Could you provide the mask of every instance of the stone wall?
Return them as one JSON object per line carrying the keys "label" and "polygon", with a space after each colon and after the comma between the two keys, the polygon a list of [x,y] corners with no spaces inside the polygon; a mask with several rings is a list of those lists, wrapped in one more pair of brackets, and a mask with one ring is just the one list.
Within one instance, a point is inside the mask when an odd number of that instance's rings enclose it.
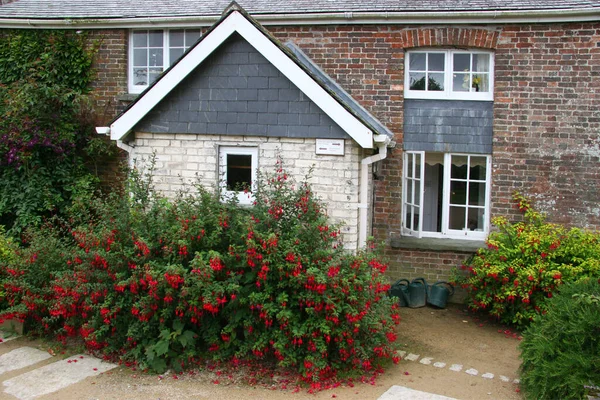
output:
{"label": "stone wall", "polygon": [[155,188],[173,197],[183,187],[183,183],[198,182],[208,188],[216,188],[218,183],[218,158],[219,146],[256,146],[258,150],[258,169],[264,171],[273,173],[279,153],[282,157],[285,168],[297,182],[302,182],[312,168],[309,181],[315,193],[326,203],[328,215],[336,222],[343,223],[341,230],[344,236],[344,244],[346,248],[355,249],[358,237],[359,168],[361,159],[365,156],[359,146],[350,139],[345,140],[345,156],[315,155],[315,139],[259,137],[220,135],[211,135],[144,133],[137,132],[135,139],[135,157],[137,163],[146,163],[154,151],[156,155],[156,169],[154,176]]}

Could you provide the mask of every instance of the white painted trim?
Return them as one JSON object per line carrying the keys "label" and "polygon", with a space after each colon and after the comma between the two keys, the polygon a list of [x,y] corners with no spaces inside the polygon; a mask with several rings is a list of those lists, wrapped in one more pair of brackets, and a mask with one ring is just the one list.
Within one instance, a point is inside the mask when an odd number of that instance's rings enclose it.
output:
{"label": "white painted trim", "polygon": [[[600,12],[598,8],[591,7],[579,9],[552,9],[493,11],[419,12],[353,12],[266,14],[257,14],[253,16],[263,25],[322,25],[345,24],[382,24],[386,25],[399,24],[407,25],[458,24],[552,23],[571,22],[581,22],[598,21],[600,17]],[[195,27],[210,26],[220,19],[220,15],[208,15],[206,16],[149,17],[135,18],[79,18],[75,19],[61,18],[40,19],[36,18],[0,18],[0,28],[39,29],[91,29],[136,28],[143,29],[181,27]]]}
{"label": "white painted trim", "polygon": [[[423,212],[420,213],[419,224],[419,231],[412,231],[405,227],[406,208],[405,201],[407,192],[405,183],[408,154],[423,154],[421,169],[421,207],[423,207],[424,187],[425,176],[424,172],[426,152],[416,151],[406,151],[404,157],[403,165],[402,194],[402,215],[401,234],[418,238],[423,237],[452,239],[481,240],[486,238],[490,230],[491,172],[491,156],[486,154],[456,153],[444,153],[444,164],[442,202],[442,209],[441,220],[442,232],[422,231],[423,223],[422,217]],[[482,231],[453,230],[449,229],[450,189],[451,165],[451,156],[463,156],[486,157],[486,195],[484,211],[484,223]]]}
{"label": "white painted trim", "polygon": [[[447,100],[493,101],[494,97],[494,52],[476,48],[469,50],[439,49],[437,48],[420,48],[413,50],[408,50],[405,57],[404,96],[407,99],[424,99]],[[489,63],[489,85],[490,87],[488,92],[458,92],[452,91],[453,79],[453,54],[477,54],[488,54],[490,58]],[[410,90],[410,73],[409,66],[411,54],[415,53],[441,53],[445,54],[444,87],[445,91],[426,91]]]}
{"label": "white painted trim", "polygon": [[[258,147],[254,146],[219,146],[218,151],[218,166],[219,186],[221,193],[221,197],[222,201],[226,201],[234,197],[237,197],[238,204],[245,205],[252,205],[254,201],[254,197],[252,194],[256,189],[257,174],[258,168]],[[227,174],[227,165],[226,156],[230,154],[241,155],[251,155],[251,189],[250,193],[246,193],[237,191],[226,190]]]}
{"label": "white painted trim", "polygon": [[347,110],[282,51],[278,47],[239,12],[234,11],[201,40],[185,57],[170,70],[135,103],[111,125],[111,139],[118,140],[126,136],[135,125],[175,87],[231,35],[236,32],[246,40],[293,83],[363,148],[373,148],[373,132]]}

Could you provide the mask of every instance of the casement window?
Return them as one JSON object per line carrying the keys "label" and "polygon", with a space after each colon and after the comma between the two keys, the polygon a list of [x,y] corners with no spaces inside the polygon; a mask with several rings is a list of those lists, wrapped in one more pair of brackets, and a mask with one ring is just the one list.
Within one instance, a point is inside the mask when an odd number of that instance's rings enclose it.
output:
{"label": "casement window", "polygon": [[130,93],[140,93],[156,80],[161,73],[172,64],[190,47],[200,38],[200,29],[173,29],[171,30],[134,30],[130,32],[129,59],[129,89]]}
{"label": "casement window", "polygon": [[239,204],[243,204],[248,205],[253,203],[254,199],[252,193],[256,184],[258,161],[258,149],[255,147],[241,147],[221,146],[219,149],[219,184],[221,191],[221,198],[226,201],[236,197]]}
{"label": "casement window", "polygon": [[489,231],[489,224],[491,157],[486,155],[424,152],[416,151],[407,151],[404,157],[402,206],[403,211],[402,234],[406,236],[471,239],[484,239]]}
{"label": "casement window", "polygon": [[455,50],[434,50],[418,50],[406,52],[405,77],[405,98],[432,99],[481,100],[493,101],[493,56],[492,52]]}

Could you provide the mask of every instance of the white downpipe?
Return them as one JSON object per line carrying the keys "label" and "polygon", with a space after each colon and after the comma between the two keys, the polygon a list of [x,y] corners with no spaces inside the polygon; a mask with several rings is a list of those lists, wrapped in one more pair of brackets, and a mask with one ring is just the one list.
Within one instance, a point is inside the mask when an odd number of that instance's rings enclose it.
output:
{"label": "white downpipe", "polygon": [[[128,154],[128,163],[130,168],[134,167],[133,166],[134,160],[135,148],[125,143],[121,140],[116,140],[117,147],[127,152]],[[96,132],[99,134],[111,136],[110,135],[111,130],[110,127],[96,127]]]}
{"label": "white downpipe", "polygon": [[117,140],[116,143],[119,148],[127,152],[128,154],[128,164],[130,168],[134,167],[135,148],[134,147],[127,144],[120,140]]}
{"label": "white downpipe", "polygon": [[387,147],[391,140],[388,136],[382,135],[378,135],[373,138],[379,151],[377,154],[364,158],[361,162],[360,190],[358,207],[359,209],[359,227],[358,248],[363,248],[366,246],[368,219],[368,210],[369,178],[368,173],[369,165],[387,158]]}

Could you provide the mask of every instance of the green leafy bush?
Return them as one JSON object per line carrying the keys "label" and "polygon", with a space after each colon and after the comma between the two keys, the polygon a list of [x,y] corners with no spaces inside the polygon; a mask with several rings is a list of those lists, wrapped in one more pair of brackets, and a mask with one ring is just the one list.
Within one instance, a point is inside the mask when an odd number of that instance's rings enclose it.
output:
{"label": "green leafy bush", "polygon": [[86,162],[101,153],[110,153],[111,147],[95,135],[89,95],[94,74],[91,68],[95,49],[86,41],[86,35],[63,31],[4,31],[0,43],[0,146],[0,218],[0,224],[5,226],[10,234],[19,234],[27,227],[41,224],[44,219],[54,215],[66,215],[70,206],[79,195],[86,196],[85,190],[93,192],[99,180],[86,166]]}
{"label": "green leafy bush", "polygon": [[[151,185],[139,174],[134,174],[133,195],[99,203],[90,213],[91,222],[72,230],[61,246],[53,242],[56,233],[49,231],[35,238],[14,268],[18,271],[13,285],[20,289],[11,291],[11,307],[4,314],[17,313],[41,333],[67,336],[81,336],[90,350],[153,370],[180,369],[203,358],[234,363],[250,358],[292,369],[317,388],[323,380],[336,379],[339,374],[371,374],[380,372],[384,363],[394,358],[395,329],[399,319],[396,306],[386,295],[389,285],[384,275],[386,267],[372,250],[352,254],[344,251],[339,242],[339,230],[328,222],[324,209],[307,184],[294,184],[281,167],[255,192],[255,205],[249,209],[221,202],[217,196],[198,186],[194,194],[184,193],[170,202],[148,189]],[[45,282],[33,282],[35,270],[44,268],[52,272]],[[40,247],[53,246],[45,252],[58,252],[50,265]],[[31,293],[35,293],[40,302],[30,301]]]}
{"label": "green leafy bush", "polygon": [[522,352],[521,381],[523,392],[528,399],[585,399],[585,386],[592,386],[600,384],[600,282],[594,279],[586,279],[576,283],[564,285],[559,293],[549,301],[547,315],[536,318],[523,335],[523,340],[520,346]]}
{"label": "green leafy bush", "polygon": [[473,310],[484,310],[506,323],[525,326],[538,314],[547,312],[548,307],[547,300],[552,297],[560,285],[586,277],[600,277],[600,234],[575,228],[569,229],[559,225],[546,222],[544,216],[532,207],[529,200],[518,194],[513,197],[519,208],[524,214],[524,221],[516,223],[510,223],[503,217],[494,218],[493,223],[499,229],[489,234],[486,248],[481,249],[460,268],[465,272],[456,272],[455,281],[468,291],[467,303]]}

